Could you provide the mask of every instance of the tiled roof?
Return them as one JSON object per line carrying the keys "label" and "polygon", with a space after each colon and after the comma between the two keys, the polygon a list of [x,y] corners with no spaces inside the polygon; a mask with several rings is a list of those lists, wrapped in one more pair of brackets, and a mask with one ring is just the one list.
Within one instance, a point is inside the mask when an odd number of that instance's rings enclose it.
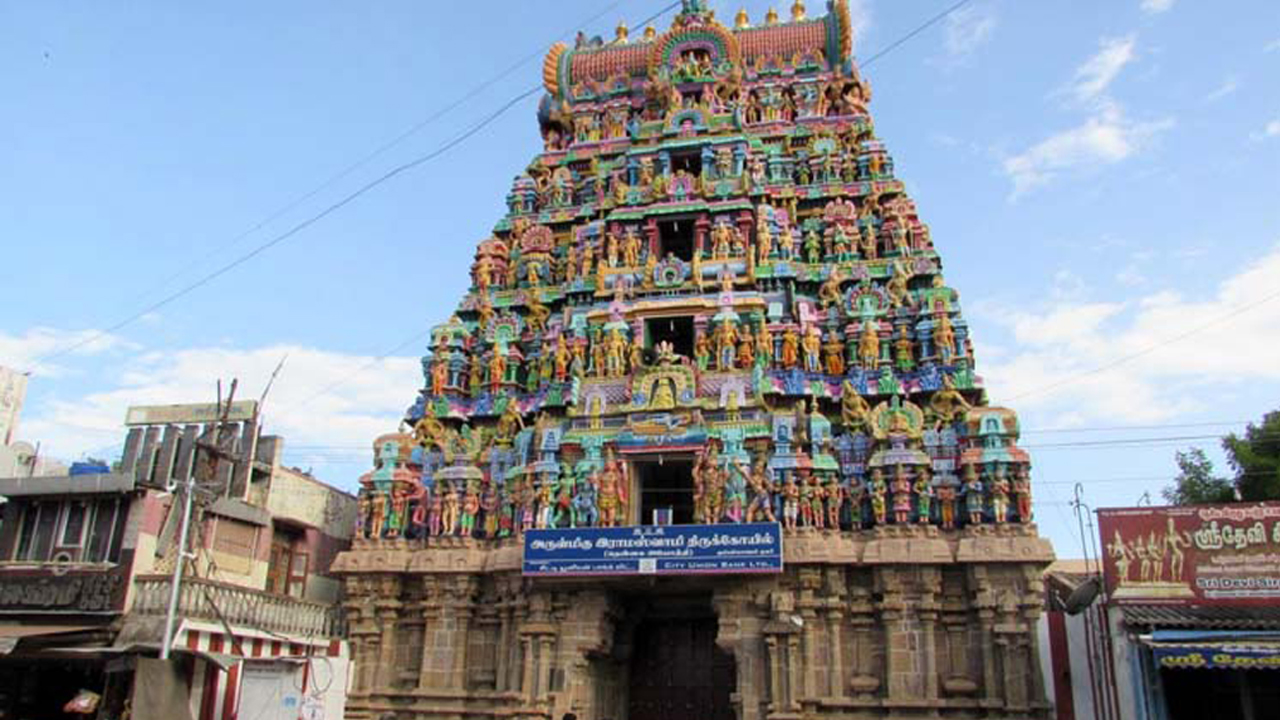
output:
{"label": "tiled roof", "polygon": [[1127,605],[1122,608],[1125,623],[1130,626],[1143,626],[1172,628],[1235,629],[1239,628],[1254,629],[1280,629],[1280,606],[1195,606],[1159,605]]}
{"label": "tiled roof", "polygon": [[628,76],[645,74],[651,43],[640,43],[616,47],[609,47],[596,51],[582,51],[574,53],[571,60],[571,77],[576,81],[586,78],[604,79],[618,73]]}
{"label": "tiled roof", "polygon": [[826,38],[826,24],[820,20],[807,22],[763,27],[736,31],[744,57],[750,59],[758,56],[774,54],[788,56],[800,51],[819,49],[825,50]]}
{"label": "tiled roof", "polygon": [[[786,57],[802,51],[825,50],[827,26],[823,19],[809,21],[733,30],[741,46],[744,58],[750,60],[760,56],[776,55]],[[624,45],[610,44],[598,49],[582,49],[574,51],[570,61],[570,78],[576,82],[587,78],[604,79],[620,73],[625,76],[643,76],[647,70],[652,42],[634,41]]]}

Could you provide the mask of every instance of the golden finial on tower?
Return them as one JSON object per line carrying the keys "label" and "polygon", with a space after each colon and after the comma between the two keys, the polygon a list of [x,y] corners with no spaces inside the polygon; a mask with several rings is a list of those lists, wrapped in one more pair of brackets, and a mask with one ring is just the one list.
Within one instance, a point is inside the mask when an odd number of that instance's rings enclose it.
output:
{"label": "golden finial on tower", "polygon": [[735,19],[735,27],[738,29],[750,28],[749,16],[745,8],[741,8],[737,13]]}
{"label": "golden finial on tower", "polygon": [[652,42],[656,37],[656,29],[651,24],[644,29],[643,40]]}
{"label": "golden finial on tower", "polygon": [[767,25],[776,25],[778,21],[778,15],[776,9],[771,7],[767,10],[765,21]]}
{"label": "golden finial on tower", "polygon": [[806,7],[803,0],[795,0],[791,8],[791,17],[793,22],[803,21],[806,17]]}
{"label": "golden finial on tower", "polygon": [[620,21],[616,28],[616,35],[615,42],[618,44],[624,44],[628,42],[628,37],[629,29],[625,22]]}

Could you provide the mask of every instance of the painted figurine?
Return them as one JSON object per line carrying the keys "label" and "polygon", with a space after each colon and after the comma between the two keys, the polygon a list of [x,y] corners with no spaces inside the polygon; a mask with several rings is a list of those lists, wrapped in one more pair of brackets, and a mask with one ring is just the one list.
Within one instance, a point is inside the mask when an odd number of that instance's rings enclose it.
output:
{"label": "painted figurine", "polygon": [[996,469],[995,474],[990,490],[992,508],[994,521],[998,524],[1003,524],[1007,522],[1007,518],[1009,503],[1010,484],[1007,478],[1005,464],[999,464]]}
{"label": "painted figurine", "polygon": [[786,530],[796,531],[800,505],[800,491],[796,484],[792,475],[787,473],[782,491],[783,499],[783,523]]}
{"label": "painted figurine", "polygon": [[874,523],[878,525],[885,525],[887,513],[886,497],[887,487],[883,477],[883,472],[879,467],[871,470],[871,479],[868,490]]}
{"label": "painted figurine", "polygon": [[1024,464],[1017,468],[1013,485],[1013,489],[1018,515],[1018,522],[1023,523],[1029,523],[1032,518],[1032,503],[1031,484],[1029,474],[1029,468]]}
{"label": "painted figurine", "polygon": [[936,494],[938,503],[940,518],[940,524],[943,529],[951,530],[955,528],[956,494],[955,488],[949,484],[944,484],[937,488]]}
{"label": "painted figurine", "polygon": [[913,485],[913,489],[916,497],[917,511],[916,515],[918,523],[926,524],[931,522],[932,500],[934,496],[934,492],[930,482],[930,474],[927,467],[920,467],[917,473],[917,477]]}
{"label": "painted figurine", "polygon": [[836,473],[829,473],[824,493],[826,502],[827,516],[827,527],[834,530],[840,527],[841,510],[846,496],[846,490],[840,483]]}
{"label": "painted figurine", "polygon": [[[756,461],[752,471],[748,477],[751,494],[751,499],[746,512],[746,523],[755,522],[761,520],[776,522],[776,518],[773,511],[772,484],[769,480],[765,456],[761,455]],[[744,472],[740,466],[739,471]]]}
{"label": "painted figurine", "polygon": [[976,466],[971,464],[966,466],[964,471],[965,485],[965,502],[970,524],[975,525],[981,523],[985,504],[983,494],[983,486],[977,472]]}

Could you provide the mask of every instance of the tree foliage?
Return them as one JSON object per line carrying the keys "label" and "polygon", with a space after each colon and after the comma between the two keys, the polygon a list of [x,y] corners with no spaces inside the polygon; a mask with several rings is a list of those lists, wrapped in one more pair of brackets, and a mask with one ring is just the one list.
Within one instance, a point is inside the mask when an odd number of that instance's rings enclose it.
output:
{"label": "tree foliage", "polygon": [[1176,461],[1180,471],[1172,486],[1165,488],[1162,493],[1167,502],[1177,505],[1220,503],[1239,500],[1248,501],[1280,500],[1280,410],[1265,414],[1260,424],[1249,423],[1242,435],[1232,433],[1222,438],[1221,444],[1234,477],[1228,478],[1216,475],[1213,464],[1200,448],[1177,452]]}
{"label": "tree foliage", "polygon": [[1176,461],[1180,470],[1179,475],[1175,478],[1173,486],[1165,488],[1162,493],[1166,501],[1174,505],[1208,504],[1230,502],[1234,501],[1234,485],[1229,479],[1216,476],[1212,461],[1208,459],[1202,449],[1195,448],[1184,452],[1180,451],[1176,453]]}
{"label": "tree foliage", "polygon": [[1235,484],[1243,501],[1255,501],[1280,499],[1280,411],[1273,411],[1265,415],[1260,424],[1249,423],[1242,437],[1233,433],[1223,438],[1222,443],[1229,464],[1236,474]]}

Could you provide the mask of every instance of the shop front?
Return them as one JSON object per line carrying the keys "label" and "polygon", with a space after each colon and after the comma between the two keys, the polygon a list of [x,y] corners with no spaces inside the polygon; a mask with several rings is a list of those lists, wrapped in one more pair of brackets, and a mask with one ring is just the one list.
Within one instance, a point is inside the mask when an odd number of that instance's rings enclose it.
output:
{"label": "shop front", "polygon": [[1207,506],[1106,509],[1099,511],[1108,601],[1119,610],[1122,632],[1111,655],[1126,667],[1134,693],[1139,717],[1157,720],[1179,720],[1208,717],[1247,720],[1280,717],[1280,646],[1280,520],[1280,502]]}

